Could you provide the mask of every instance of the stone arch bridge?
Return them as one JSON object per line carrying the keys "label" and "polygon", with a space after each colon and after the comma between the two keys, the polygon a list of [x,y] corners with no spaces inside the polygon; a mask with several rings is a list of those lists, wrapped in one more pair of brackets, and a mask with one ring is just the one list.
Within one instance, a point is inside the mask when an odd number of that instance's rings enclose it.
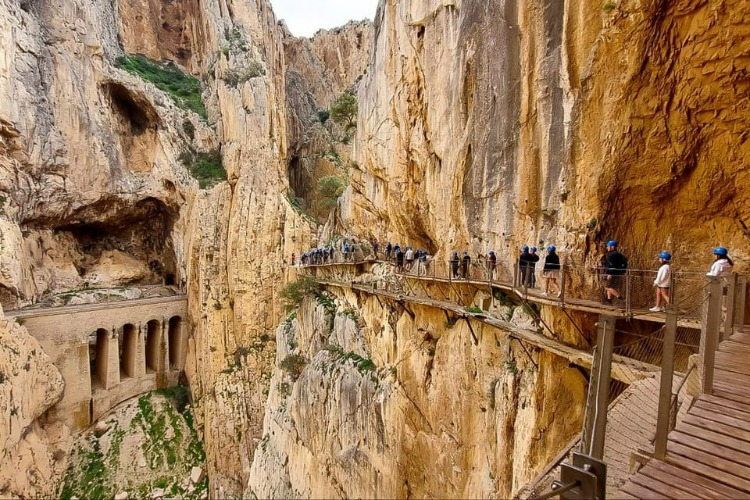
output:
{"label": "stone arch bridge", "polygon": [[84,429],[119,403],[145,392],[177,385],[184,369],[187,350],[187,296],[177,296],[22,311],[9,311],[6,315],[24,325],[32,336],[36,338],[63,376],[65,387],[62,400],[50,409],[50,417],[64,421],[75,431]]}

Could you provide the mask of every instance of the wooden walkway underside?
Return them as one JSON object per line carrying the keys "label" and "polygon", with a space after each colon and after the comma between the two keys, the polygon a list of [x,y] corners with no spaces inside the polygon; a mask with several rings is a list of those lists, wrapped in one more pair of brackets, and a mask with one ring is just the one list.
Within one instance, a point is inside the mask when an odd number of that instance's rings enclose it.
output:
{"label": "wooden walkway underside", "polygon": [[665,461],[652,460],[626,483],[616,498],[642,498],[646,499],[667,498],[750,498],[750,333],[743,332],[735,335],[720,344],[716,359],[714,394],[700,396],[687,415],[670,434]]}
{"label": "wooden walkway underside", "polygon": [[[556,340],[531,330],[522,329],[515,325],[497,318],[485,313],[471,313],[461,306],[452,302],[442,301],[421,297],[394,293],[361,285],[328,280],[318,280],[322,285],[350,289],[365,293],[389,298],[399,302],[405,302],[433,307],[454,313],[459,316],[469,318],[489,325],[505,331],[513,338],[565,358],[575,365],[590,369],[592,365],[592,353],[574,346]],[[628,383],[641,379],[653,376],[659,372],[659,367],[618,355],[614,355],[612,366],[612,378]]]}

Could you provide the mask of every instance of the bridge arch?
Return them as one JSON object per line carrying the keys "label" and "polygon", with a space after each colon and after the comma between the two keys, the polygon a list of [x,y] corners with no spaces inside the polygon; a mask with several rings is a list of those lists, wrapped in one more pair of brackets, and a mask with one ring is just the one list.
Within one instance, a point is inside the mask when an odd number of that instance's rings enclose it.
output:
{"label": "bridge arch", "polygon": [[179,316],[174,316],[169,319],[168,326],[168,345],[169,355],[168,357],[170,370],[179,370],[183,368],[184,362],[184,349],[183,345],[185,340],[183,332],[183,319]]}
{"label": "bridge arch", "polygon": [[160,320],[152,319],[146,323],[145,360],[145,365],[146,373],[154,373],[160,371],[161,367],[160,359],[162,326]]}
{"label": "bridge arch", "polygon": [[121,380],[138,377],[136,360],[138,356],[138,329],[133,323],[127,323],[122,328],[120,339],[120,358]]}
{"label": "bridge arch", "polygon": [[109,331],[103,328],[98,328],[89,338],[90,371],[92,392],[97,389],[101,388],[106,389],[112,385],[109,377],[110,361],[109,356],[111,336]]}

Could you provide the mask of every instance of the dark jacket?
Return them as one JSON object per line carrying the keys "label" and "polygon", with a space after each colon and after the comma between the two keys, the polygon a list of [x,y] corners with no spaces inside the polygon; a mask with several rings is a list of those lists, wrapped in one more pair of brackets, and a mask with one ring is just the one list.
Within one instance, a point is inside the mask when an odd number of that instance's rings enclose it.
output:
{"label": "dark jacket", "polygon": [[560,269],[560,265],[559,256],[555,253],[549,253],[545,258],[544,264],[543,271],[552,271]]}
{"label": "dark jacket", "polygon": [[604,269],[604,274],[613,276],[624,275],[626,272],[628,264],[628,258],[616,250],[614,250],[604,255],[602,262]]}

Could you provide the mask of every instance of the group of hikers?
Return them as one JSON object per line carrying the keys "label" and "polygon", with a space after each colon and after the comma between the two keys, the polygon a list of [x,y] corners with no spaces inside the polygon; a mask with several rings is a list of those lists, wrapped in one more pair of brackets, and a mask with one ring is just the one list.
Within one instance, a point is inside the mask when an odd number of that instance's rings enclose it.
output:
{"label": "group of hikers", "polygon": [[[602,288],[602,304],[613,305],[617,301],[623,301],[625,280],[628,268],[628,259],[620,250],[617,240],[608,240],[605,245],[606,250],[600,261]],[[411,273],[416,268],[416,276],[427,275],[432,258],[427,250],[415,249],[409,245],[403,247],[399,244],[392,245],[390,241],[382,248],[385,260],[395,263],[397,273]],[[664,311],[671,302],[670,292],[672,255],[667,251],[662,251],[657,256],[660,265],[653,283],[655,290],[655,305],[649,309],[654,312]],[[554,294],[558,298],[562,292],[560,280],[561,265],[559,256],[554,245],[547,245],[541,274],[544,281],[543,296]],[[536,288],[536,267],[541,258],[536,247],[524,245],[518,258],[518,285],[528,288]],[[468,250],[463,250],[460,256],[457,251],[453,251],[449,260],[450,276],[454,279],[469,279],[472,260]],[[721,246],[713,250],[715,259],[707,276],[728,276],[732,272],[733,263],[726,248]],[[334,247],[330,245],[325,247],[312,249],[300,256],[300,265],[315,265],[332,263],[334,259]],[[489,251],[486,260],[486,278],[495,279],[497,264],[497,257],[494,251]],[[345,261],[353,261],[356,248],[355,242],[345,239],[340,247]],[[380,246],[374,238],[370,243],[376,260],[379,256]],[[296,266],[296,256],[292,253],[291,263]],[[479,259],[485,258],[480,254]]]}

